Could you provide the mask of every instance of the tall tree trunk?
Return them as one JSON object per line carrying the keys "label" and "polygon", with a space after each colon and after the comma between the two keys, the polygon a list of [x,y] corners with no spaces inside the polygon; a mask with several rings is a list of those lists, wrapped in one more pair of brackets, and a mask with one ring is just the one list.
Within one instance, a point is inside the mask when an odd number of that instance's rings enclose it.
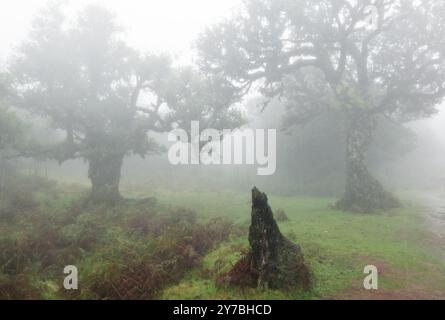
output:
{"label": "tall tree trunk", "polygon": [[123,163],[124,155],[113,153],[109,154],[99,153],[101,154],[96,154],[88,158],[89,166],[89,172],[88,174],[92,184],[90,199],[93,203],[103,203],[112,204],[116,203],[122,199],[119,190],[119,186],[121,175],[121,170]]}
{"label": "tall tree trunk", "polygon": [[368,172],[366,155],[371,142],[373,133],[376,127],[376,119],[371,115],[364,111],[357,111],[349,116],[346,146],[346,182],[345,193],[342,199],[336,203],[336,208],[343,210],[369,213],[380,209],[384,210],[399,207],[400,203],[393,195],[385,191],[383,186]]}

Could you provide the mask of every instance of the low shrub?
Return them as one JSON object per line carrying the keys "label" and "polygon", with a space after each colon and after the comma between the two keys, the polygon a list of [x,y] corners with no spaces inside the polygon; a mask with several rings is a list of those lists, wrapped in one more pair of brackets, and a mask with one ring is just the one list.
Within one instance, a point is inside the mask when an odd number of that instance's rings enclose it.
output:
{"label": "low shrub", "polygon": [[[75,201],[69,206],[56,208],[49,206],[46,210],[24,209],[25,213],[14,221],[16,230],[20,230],[14,239],[0,239],[0,271],[5,277],[0,286],[5,297],[32,299],[38,297],[38,293],[45,296],[72,299],[153,299],[167,286],[180,281],[188,271],[199,266],[202,262],[204,255],[238,231],[229,220],[218,218],[205,222],[199,220],[196,212],[185,208],[160,207],[153,199],[143,201],[126,201],[114,207],[93,205],[80,201]],[[77,265],[79,272],[80,290],[74,291],[63,290],[63,268],[67,265]],[[36,284],[33,290],[28,290],[33,284],[28,281],[23,292],[17,288],[11,289],[16,284],[27,281],[24,274],[40,280],[36,283],[49,282],[53,283],[43,289]]]}

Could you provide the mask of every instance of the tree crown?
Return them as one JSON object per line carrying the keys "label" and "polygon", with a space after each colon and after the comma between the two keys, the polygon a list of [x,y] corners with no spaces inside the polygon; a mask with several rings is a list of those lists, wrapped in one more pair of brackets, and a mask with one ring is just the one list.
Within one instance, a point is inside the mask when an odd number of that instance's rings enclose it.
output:
{"label": "tree crown", "polygon": [[[304,123],[328,108],[334,108],[347,112],[365,110],[370,113],[396,116],[404,120],[432,114],[445,94],[445,4],[437,1],[373,0],[247,0],[240,14],[229,20],[209,28],[201,37],[198,44],[203,68],[229,80],[242,92],[247,92],[254,83],[267,98],[281,96],[286,103],[293,123]],[[373,19],[374,28],[368,25],[369,19]]]}
{"label": "tree crown", "polygon": [[55,4],[35,19],[29,39],[23,44],[13,64],[12,70],[16,78],[16,89],[20,106],[36,115],[51,119],[54,128],[66,132],[66,140],[48,153],[61,161],[78,157],[90,158],[92,154],[111,153],[123,154],[134,153],[143,156],[160,149],[146,134],[151,131],[162,132],[170,130],[175,123],[179,124],[189,117],[197,117],[193,120],[208,119],[209,123],[221,121],[227,126],[238,126],[238,114],[230,108],[234,98],[231,88],[211,92],[212,86],[222,87],[223,82],[210,79],[195,70],[184,68],[175,68],[167,55],[143,55],[127,45],[122,39],[122,30],[111,13],[101,7],[89,6],[73,21],[63,14],[63,7]]}

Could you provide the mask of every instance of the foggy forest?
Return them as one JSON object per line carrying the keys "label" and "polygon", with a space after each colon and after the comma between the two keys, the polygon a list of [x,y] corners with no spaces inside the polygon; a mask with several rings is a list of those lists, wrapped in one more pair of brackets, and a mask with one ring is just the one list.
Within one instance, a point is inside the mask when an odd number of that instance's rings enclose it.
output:
{"label": "foggy forest", "polygon": [[438,0],[172,0],[155,1],[121,0],[40,0],[2,0],[0,8],[0,300],[375,300],[445,300],[445,1]]}

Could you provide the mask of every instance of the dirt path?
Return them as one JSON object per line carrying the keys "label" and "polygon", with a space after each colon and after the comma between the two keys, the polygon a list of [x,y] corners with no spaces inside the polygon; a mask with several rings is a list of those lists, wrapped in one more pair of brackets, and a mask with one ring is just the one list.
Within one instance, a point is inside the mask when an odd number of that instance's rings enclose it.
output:
{"label": "dirt path", "polygon": [[425,208],[424,212],[427,224],[427,226],[431,231],[435,235],[439,238],[445,240],[445,194],[425,193],[418,193],[415,197]]}

